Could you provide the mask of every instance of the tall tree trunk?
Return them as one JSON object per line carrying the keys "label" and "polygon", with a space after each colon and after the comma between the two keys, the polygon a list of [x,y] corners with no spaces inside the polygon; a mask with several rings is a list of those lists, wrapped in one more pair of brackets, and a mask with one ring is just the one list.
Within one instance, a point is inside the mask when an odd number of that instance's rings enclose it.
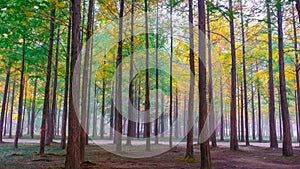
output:
{"label": "tall tree trunk", "polygon": [[[46,82],[44,100],[43,113],[42,118],[41,133],[40,144],[40,148],[39,152],[41,155],[44,154],[45,139],[46,125],[47,119],[49,118],[50,102],[50,87],[51,71],[52,63],[53,47],[54,29],[54,22],[56,10],[55,7],[54,8],[51,12],[50,31],[50,38],[49,43],[48,58],[47,69]],[[49,125],[49,119],[48,122],[48,126],[47,130],[51,130],[50,126]]]}
{"label": "tall tree trunk", "polygon": [[241,112],[243,108],[241,107],[240,102],[243,102],[243,98],[240,99],[240,90],[241,92],[242,95],[242,86],[241,89],[239,89],[239,79],[237,75],[237,82],[238,80],[237,85],[237,114],[238,120],[237,118],[238,122],[238,129],[237,127],[238,137],[239,141],[241,141]]}
{"label": "tall tree trunk", "polygon": [[244,26],[243,9],[243,5],[242,0],[240,0],[241,12],[241,18],[242,36],[242,52],[243,58],[242,56],[243,64],[243,78],[244,92],[245,112],[245,127],[246,131],[245,132],[246,142],[246,146],[248,146],[250,145],[249,141],[249,137],[248,116],[248,100],[247,85],[246,68],[246,58],[245,41],[245,31]]}
{"label": "tall tree trunk", "polygon": [[[259,142],[262,142],[263,141],[262,132],[262,120],[261,105],[261,98],[260,87],[260,83],[258,78],[257,85],[257,91],[258,107],[258,130]],[[256,63],[256,71],[258,74],[259,70],[258,63]]]}
{"label": "tall tree trunk", "polygon": [[14,109],[14,103],[15,93],[16,79],[14,78],[13,86],[12,97],[11,104],[11,108],[10,119],[9,117],[10,122],[8,123],[10,123],[9,132],[9,138],[12,138],[12,121],[13,121],[12,117]]}
{"label": "tall tree trunk", "polygon": [[39,78],[35,77],[34,88],[33,98],[32,107],[31,122],[30,126],[31,126],[30,130],[30,134],[31,138],[34,138],[34,132],[35,118],[36,102],[37,86],[37,79]]}
{"label": "tall tree trunk", "polygon": [[94,90],[95,96],[93,102],[94,100],[94,110],[93,125],[93,136],[97,136],[97,117],[98,113],[97,115],[98,109],[96,108],[98,108],[97,93],[98,95],[97,91],[97,87],[95,83]]}
{"label": "tall tree trunk", "polygon": [[52,107],[50,117],[51,120],[50,124],[52,124],[48,126],[48,133],[47,131],[48,137],[46,137],[50,140],[46,141],[46,144],[50,144],[52,142],[55,135],[55,123],[57,108],[57,93],[58,69],[58,64],[59,48],[60,30],[59,26],[57,29],[57,33],[56,50],[56,55],[55,59],[54,74],[53,89]]}
{"label": "tall tree trunk", "polygon": [[[6,107],[4,121],[4,129],[3,127],[4,132],[3,135],[6,136],[7,128],[8,114],[9,108],[9,104],[10,92],[10,88],[8,85],[8,91],[7,96]],[[8,84],[9,86],[9,83]]]}
{"label": "tall tree trunk", "polygon": [[278,88],[278,109],[279,113],[278,111],[279,115],[279,136],[280,134],[279,138],[281,142],[282,140],[282,120],[281,105],[280,91]]}
{"label": "tall tree trunk", "polygon": [[[212,168],[211,161],[210,149],[209,140],[209,130],[208,132],[209,128],[208,126],[207,130],[205,124],[208,118],[207,102],[206,93],[207,78],[206,65],[206,26],[205,17],[206,19],[205,10],[205,1],[203,0],[198,0],[198,21],[199,21],[198,25],[199,31],[198,38],[199,60],[199,80],[200,84],[199,89],[200,89],[199,96],[199,126],[200,124],[199,130],[200,128],[199,133],[204,133],[204,137],[203,143],[200,144],[201,158],[201,169],[208,169]],[[216,146],[216,142],[215,144],[213,140],[213,146]],[[213,97],[212,93],[211,92],[210,96]],[[201,139],[202,135],[199,134]],[[212,91],[212,87],[210,90]],[[210,103],[213,104],[213,102]],[[215,137],[215,135],[212,136]],[[209,112],[212,113],[214,112]]]}
{"label": "tall tree trunk", "polygon": [[[93,63],[93,37],[90,37],[91,43],[90,51],[89,66],[89,71],[88,88],[88,93],[87,104],[88,102],[87,109],[87,119],[86,140],[86,145],[90,144],[89,143],[89,137],[88,137],[90,129],[90,123],[91,109],[91,97],[92,81]],[[95,9],[95,5],[93,6],[92,19],[91,34],[95,33],[94,32],[94,25]]]}
{"label": "tall tree trunk", "polygon": [[130,72],[129,81],[129,91],[128,96],[129,94],[128,107],[128,118],[127,137],[127,145],[131,145],[131,137],[133,137],[133,116],[133,106],[134,102],[133,98],[134,94],[133,87],[133,66],[134,48],[134,14],[135,2],[136,1],[132,0],[131,5],[131,30],[130,49]]}
{"label": "tall tree trunk", "polygon": [[[255,112],[254,97],[254,85],[252,81],[251,86],[251,99],[252,115],[252,139],[254,140],[256,139],[255,130]],[[251,72],[253,78],[253,73],[251,70]]]}
{"label": "tall tree trunk", "polygon": [[4,119],[6,104],[7,101],[8,103],[7,97],[9,97],[8,94],[9,83],[11,71],[11,68],[9,67],[7,72],[5,85],[4,90],[2,105],[1,110],[1,114],[0,129],[0,143],[3,143],[2,135],[3,131],[4,123]]}
{"label": "tall tree trunk", "polygon": [[58,112],[57,122],[56,129],[56,135],[59,135],[60,134],[59,130],[60,132],[60,126],[61,112],[62,102],[60,102]]}
{"label": "tall tree trunk", "polygon": [[145,90],[146,94],[145,95],[145,130],[144,130],[146,134],[146,151],[150,151],[150,129],[151,131],[150,124],[150,97],[149,78],[149,40],[149,36],[148,17],[148,0],[144,0],[145,8],[145,26],[146,42],[145,46],[146,50],[146,79],[145,86],[146,84]]}
{"label": "tall tree trunk", "polygon": [[29,96],[30,100],[29,105],[27,112],[27,134],[29,137],[30,133],[30,127],[31,121],[30,123],[31,115],[32,102],[32,98],[33,97]]}
{"label": "tall tree trunk", "polygon": [[[82,83],[82,89],[81,108],[81,120],[80,149],[80,161],[83,162],[85,158],[85,153],[86,137],[87,133],[86,132],[87,126],[86,122],[87,118],[87,90],[88,76],[89,70],[88,72],[89,64],[90,53],[91,47],[91,43],[90,39],[92,35],[92,26],[93,14],[94,4],[94,0],[89,0],[88,14],[87,31],[86,44],[84,62],[83,78]],[[85,12],[83,10],[83,26],[84,24],[84,14]],[[80,40],[83,41],[83,38]],[[85,5],[85,0],[84,3]]]}
{"label": "tall tree trunk", "polygon": [[271,0],[266,0],[267,9],[268,27],[268,53],[269,59],[268,63],[269,69],[269,79],[268,83],[269,91],[269,118],[270,138],[270,147],[273,148],[278,148],[278,145],[276,131],[275,109],[275,102],[274,89],[273,70],[273,58],[272,39],[271,14],[270,10],[270,6]]}
{"label": "tall tree trunk", "polygon": [[18,111],[17,126],[15,138],[14,143],[14,147],[17,148],[18,148],[18,140],[20,136],[21,127],[22,121],[22,114],[23,102],[24,84],[24,80],[25,58],[25,53],[26,43],[25,36],[24,34],[23,41],[22,59],[21,73],[20,82],[19,100]]}
{"label": "tall tree trunk", "polygon": [[[110,118],[110,137],[108,138],[112,139],[113,138],[114,120],[114,103],[115,87],[114,82],[112,82],[111,91],[112,92],[111,96],[110,105],[111,103]],[[96,126],[94,124],[93,131],[93,133],[96,133]],[[96,115],[94,111],[94,120],[96,119]],[[97,122],[93,123],[95,124]]]}
{"label": "tall tree trunk", "polygon": [[221,119],[220,130],[220,140],[223,141],[224,141],[224,115],[223,106],[224,108],[223,103],[223,86],[222,77],[220,77],[220,105],[221,103],[220,108]]}
{"label": "tall tree trunk", "polygon": [[140,78],[139,78],[138,82],[139,80],[138,87],[138,104],[137,102],[138,106],[137,104],[138,108],[138,110],[137,117],[138,115],[137,119],[138,123],[137,124],[137,138],[140,138],[140,117],[141,103],[141,82]]}
{"label": "tall tree trunk", "polygon": [[244,94],[243,88],[243,84],[241,81],[240,88],[241,86],[240,92],[241,90],[241,110],[240,108],[241,112],[240,116],[241,120],[240,119],[241,127],[241,141],[244,142],[245,140],[245,138],[244,133],[245,135],[244,128],[244,96],[243,98]]}
{"label": "tall tree trunk", "polygon": [[22,138],[23,136],[24,121],[26,112],[28,112],[27,108],[26,110],[27,96],[28,88],[27,84],[28,78],[27,80],[25,76],[24,78],[24,84],[25,94],[24,99],[23,108],[22,112],[23,111],[22,115],[21,130],[20,128],[19,138]]}
{"label": "tall tree trunk", "polygon": [[[71,86],[69,90],[69,83],[70,77],[69,79],[70,69],[70,59],[71,41],[71,28],[72,22],[71,17],[69,17],[68,26],[68,37],[67,44],[66,63],[66,71],[65,75],[64,94],[64,98],[63,113],[62,118],[61,141],[61,149],[65,149],[66,143],[66,133],[67,123],[68,107],[69,91],[71,90]],[[72,12],[72,8],[69,8],[69,13],[71,14]]]}
{"label": "tall tree trunk", "polygon": [[[160,125],[161,129],[161,137],[164,137],[165,127],[165,119],[164,104],[164,96],[165,95],[161,94],[161,121],[160,119],[161,127]],[[185,131],[186,133],[186,128]]]}
{"label": "tall tree trunk", "polygon": [[[298,132],[297,136],[299,144],[300,146],[300,132],[299,134],[300,127],[300,123],[299,125],[300,119],[300,91],[299,74],[299,70],[297,69],[299,66],[298,52],[297,51],[298,49],[297,44],[298,46],[297,37],[297,33],[296,20],[294,8],[293,9],[293,23],[294,41],[294,48],[295,54],[296,68],[296,91],[295,95],[297,96],[296,101],[297,102],[296,107],[296,120],[298,123],[296,127]],[[297,2],[300,4],[300,1]],[[300,19],[300,14],[299,16]],[[298,12],[300,13],[300,11]]]}
{"label": "tall tree trunk", "polygon": [[81,18],[80,9],[81,0],[73,0],[72,3],[72,48],[71,57],[72,55],[71,61],[70,84],[71,90],[70,88],[69,103],[69,120],[68,141],[67,152],[66,156],[65,167],[67,169],[80,169],[80,133],[77,132],[81,130],[79,120],[76,115],[79,108],[79,97],[77,96],[80,90],[79,86],[79,82],[80,78],[79,79],[80,72],[78,71],[79,67],[79,64],[76,65],[76,62],[80,53],[80,22]]}
{"label": "tall tree trunk", "polygon": [[211,137],[212,147],[217,147],[216,134],[216,126],[215,115],[214,104],[213,85],[212,66],[212,60],[211,41],[211,37],[210,18],[210,10],[208,6],[207,8],[207,29],[208,47],[208,57],[209,81],[208,87],[209,93],[209,116],[211,117],[210,124],[210,130],[213,130],[212,136]]}
{"label": "tall tree trunk", "polygon": [[172,139],[173,131],[173,127],[172,123],[173,121],[172,117],[173,107],[173,79],[172,75],[173,69],[173,63],[172,65],[173,59],[173,4],[171,4],[170,13],[170,18],[171,24],[170,22],[171,36],[171,44],[170,48],[171,52],[170,59],[170,82],[169,86],[170,90],[170,98],[169,103],[170,101],[169,116],[169,123],[170,127],[169,132],[169,147],[171,148],[173,143]]}
{"label": "tall tree trunk", "polygon": [[156,14],[156,52],[156,62],[156,79],[155,77],[156,83],[156,92],[155,101],[156,105],[155,106],[155,126],[154,130],[155,136],[155,144],[158,144],[158,130],[159,132],[158,125],[158,101],[159,97],[158,93],[159,85],[159,77],[158,62],[158,58],[159,52],[158,54],[159,42],[158,28],[159,26],[159,15],[158,11],[159,7],[159,1],[157,1]]}
{"label": "tall tree trunk", "polygon": [[296,0],[296,8],[298,12],[298,17],[300,23],[300,0]]}
{"label": "tall tree trunk", "polygon": [[174,107],[175,111],[175,138],[178,138],[179,136],[179,128],[178,130],[179,126],[179,121],[178,108],[179,104],[178,106],[178,89],[176,86],[176,90],[175,103],[175,109]]}
{"label": "tall tree trunk", "polygon": [[[105,102],[106,84],[105,78],[103,76],[102,81],[102,100],[101,115],[100,134],[100,138],[103,139],[104,137],[105,123],[104,125],[105,113]],[[106,63],[106,61],[104,61],[104,66]]]}
{"label": "tall tree trunk", "polygon": [[121,0],[120,3],[119,23],[118,47],[118,51],[116,67],[117,68],[116,87],[116,109],[115,109],[117,116],[115,116],[117,120],[116,126],[117,130],[115,133],[116,133],[116,150],[117,152],[121,152],[122,150],[122,60],[123,54],[122,56],[123,45],[123,41],[122,43],[123,38],[122,33],[123,35],[123,25],[124,5],[124,0]]}
{"label": "tall tree trunk", "polygon": [[[232,60],[231,77],[231,97],[230,116],[230,149],[233,150],[238,150],[237,128],[236,123],[236,49],[235,44],[234,25],[234,18],[235,17],[231,16],[230,21],[230,29],[231,49]],[[229,8],[232,12],[233,9],[232,0],[229,0]]]}
{"label": "tall tree trunk", "polygon": [[287,100],[286,91],[286,86],[284,68],[284,51],[283,36],[283,32],[282,23],[283,25],[282,16],[282,4],[281,0],[277,0],[277,6],[276,4],[277,9],[278,25],[278,40],[279,60],[279,68],[280,86],[281,106],[282,113],[283,129],[283,155],[286,156],[293,156],[292,143],[290,129],[289,113]]}
{"label": "tall tree trunk", "polygon": [[195,71],[194,44],[194,36],[193,23],[194,19],[193,14],[193,0],[189,0],[189,40],[190,46],[189,53],[190,61],[189,59],[190,71],[190,77],[189,94],[188,113],[188,125],[187,144],[186,153],[185,158],[192,158],[194,157],[193,144],[193,135],[194,115],[194,96],[195,76]]}

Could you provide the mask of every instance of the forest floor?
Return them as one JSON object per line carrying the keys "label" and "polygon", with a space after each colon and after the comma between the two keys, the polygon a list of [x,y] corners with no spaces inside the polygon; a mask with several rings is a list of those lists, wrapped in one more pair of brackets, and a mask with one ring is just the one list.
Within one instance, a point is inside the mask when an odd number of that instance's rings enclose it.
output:
{"label": "forest floor", "polygon": [[[235,152],[229,150],[229,142],[218,142],[218,147],[211,150],[212,160],[214,168],[219,169],[219,168],[230,169],[238,168],[261,169],[280,169],[284,168],[293,169],[300,169],[300,148],[295,144],[293,157],[282,157],[282,153],[281,149],[274,149],[268,148],[269,144],[267,143],[251,143],[252,145],[246,147],[242,142],[240,145],[240,150]],[[195,159],[189,160],[184,160],[185,152],[185,147],[183,144],[179,144],[178,146],[164,153],[154,157],[137,159],[119,156],[118,156],[106,151],[99,146],[95,145],[90,145],[86,147],[86,159],[87,161],[82,164],[82,168],[87,169],[92,169],[96,168],[105,169],[177,169],[200,168],[200,146],[196,144],[194,148],[195,154]],[[13,149],[13,144],[10,139],[5,139],[5,143],[0,145],[0,168],[59,168],[63,168],[65,157],[65,150],[61,150],[59,143],[54,143],[50,146],[45,148],[46,154],[41,156],[38,153],[39,147],[37,139],[31,140],[28,139],[20,140],[19,149]]]}

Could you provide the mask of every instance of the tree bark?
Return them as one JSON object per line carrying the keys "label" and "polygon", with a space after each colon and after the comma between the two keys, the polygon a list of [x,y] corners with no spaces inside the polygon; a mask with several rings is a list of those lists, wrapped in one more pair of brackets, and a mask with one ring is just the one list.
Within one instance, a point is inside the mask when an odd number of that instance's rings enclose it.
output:
{"label": "tree bark", "polygon": [[220,111],[221,117],[220,132],[220,140],[223,141],[224,141],[224,115],[223,108],[224,110],[223,106],[224,108],[223,103],[223,85],[222,76],[220,79]]}
{"label": "tree bark", "polygon": [[10,119],[9,117],[10,121],[9,134],[9,138],[12,138],[12,119],[13,121],[12,117],[14,109],[14,104],[15,92],[16,80],[14,77],[13,89],[12,93],[11,108]]}
{"label": "tree bark", "polygon": [[34,88],[33,98],[32,107],[31,122],[30,126],[31,126],[30,130],[30,134],[31,138],[34,138],[34,133],[35,117],[36,102],[37,86],[37,77],[35,77]]}
{"label": "tree bark", "polygon": [[70,84],[71,90],[70,88],[69,103],[69,120],[68,141],[67,152],[66,156],[65,167],[67,169],[80,169],[80,133],[78,132],[81,128],[80,127],[79,120],[76,114],[79,109],[79,97],[76,97],[80,90],[79,85],[80,75],[79,68],[79,64],[76,65],[76,62],[80,53],[80,22],[81,18],[80,9],[81,0],[72,0],[72,40],[71,65]]}
{"label": "tree bark", "polygon": [[282,17],[282,1],[278,0],[276,2],[278,21],[278,40],[279,60],[279,68],[280,86],[281,106],[282,113],[283,129],[283,156],[293,156],[292,143],[290,130],[290,126],[289,113],[287,100],[286,91],[286,86],[284,68],[284,49],[283,38]]}
{"label": "tree bark", "polygon": [[14,147],[17,148],[18,148],[18,140],[20,136],[22,121],[22,116],[23,102],[24,84],[24,78],[25,60],[25,55],[26,41],[25,36],[24,34],[23,41],[22,58],[21,74],[20,81],[19,101],[18,110],[17,126],[15,138],[14,143]]}
{"label": "tree bark", "polygon": [[[252,81],[251,86],[251,99],[252,115],[252,139],[254,140],[256,139],[255,130],[255,112],[254,97],[254,85]],[[251,70],[251,72],[253,78],[253,73]]]}
{"label": "tree bark", "polygon": [[155,136],[155,144],[158,144],[158,130],[159,132],[158,125],[158,101],[159,97],[158,93],[159,85],[159,77],[158,62],[158,58],[159,52],[158,54],[159,42],[159,36],[158,32],[159,22],[159,15],[158,11],[159,7],[159,1],[157,1],[156,14],[156,61],[156,79],[155,77],[156,83],[156,89],[155,104],[156,102],[155,109],[155,126],[154,130]]}
{"label": "tree bark", "polygon": [[[236,49],[235,44],[234,25],[234,18],[233,15],[230,19],[230,29],[231,49],[232,60],[231,77],[231,96],[230,115],[230,149],[235,151],[238,150],[237,128],[236,123]],[[232,12],[233,9],[232,0],[229,0],[229,8]]]}
{"label": "tree bark", "polygon": [[145,97],[145,130],[144,130],[146,134],[146,151],[150,151],[150,129],[151,131],[150,124],[150,97],[149,78],[149,40],[149,36],[148,17],[148,0],[144,0],[145,8],[145,26],[146,42],[145,46],[146,50],[146,80],[145,85],[146,83],[145,92],[146,92]]}
{"label": "tree bark", "polygon": [[210,10],[207,6],[207,29],[208,47],[208,67],[209,73],[208,71],[209,77],[209,82],[208,86],[209,94],[209,115],[211,120],[210,121],[210,129],[213,130],[212,136],[211,137],[212,147],[217,147],[216,134],[216,126],[215,115],[214,104],[213,85],[212,66],[212,60],[211,41],[211,37],[210,18]]}
{"label": "tree bark", "polygon": [[[209,140],[209,128],[206,129],[205,124],[208,118],[207,101],[206,94],[207,82],[206,77],[207,79],[206,64],[206,32],[205,17],[206,19],[205,12],[205,1],[203,0],[198,0],[198,21],[199,21],[198,25],[199,31],[198,38],[199,60],[199,80],[200,84],[199,89],[200,89],[199,96],[199,126],[200,124],[199,130],[200,128],[199,133],[203,133],[204,131],[204,136],[206,140],[203,140],[203,143],[200,144],[201,158],[201,169],[208,169],[212,168],[211,161],[210,149]],[[216,142],[213,141],[213,146],[216,146]],[[212,96],[212,93],[210,94],[212,100],[213,94]],[[211,99],[211,104],[213,104],[213,99],[212,101]],[[209,90],[212,92],[212,88]],[[215,138],[215,135],[212,136]],[[212,113],[214,112],[209,112]]]}
{"label": "tree bark", "polygon": [[[67,125],[68,109],[68,105],[69,91],[72,89],[69,89],[69,83],[70,77],[69,79],[70,69],[70,59],[71,41],[71,28],[72,22],[71,17],[69,17],[68,22],[68,37],[67,44],[66,63],[66,71],[65,75],[64,94],[64,98],[63,113],[62,118],[61,141],[61,149],[65,149],[66,143],[66,131]],[[69,13],[71,14],[72,12],[72,8],[69,8]]]}
{"label": "tree bark", "polygon": [[10,77],[11,71],[11,69],[10,66],[7,72],[5,85],[4,90],[2,105],[1,110],[1,114],[0,129],[0,143],[3,143],[2,135],[3,131],[4,123],[4,119],[6,104],[7,101],[8,103],[7,97],[10,97],[8,96],[9,84]]}
{"label": "tree bark", "polygon": [[274,89],[273,70],[273,58],[272,39],[271,14],[270,10],[270,6],[271,0],[266,0],[267,9],[268,27],[268,55],[269,59],[268,63],[269,69],[269,79],[268,83],[269,91],[269,118],[270,138],[270,147],[273,148],[278,148],[278,145],[276,131],[275,109],[275,102]]}
{"label": "tree bark", "polygon": [[189,5],[189,42],[190,46],[189,53],[190,61],[189,59],[190,71],[190,77],[189,94],[188,113],[188,125],[187,144],[186,153],[185,158],[194,158],[193,143],[193,137],[194,113],[194,95],[195,75],[195,71],[194,44],[194,36],[193,23],[194,19],[193,14],[193,0],[190,0],[188,1]]}
{"label": "tree bark", "polygon": [[123,41],[122,43],[123,38],[122,33],[123,35],[123,25],[124,5],[124,0],[121,0],[120,3],[119,23],[118,43],[118,51],[116,68],[117,68],[116,87],[116,105],[115,109],[116,113],[117,116],[115,116],[117,120],[115,121],[117,122],[116,124],[115,122],[117,131],[115,132],[116,144],[116,150],[117,152],[121,152],[122,150],[122,60],[123,54],[122,56],[123,45]]}
{"label": "tree bark", "polygon": [[10,91],[10,87],[8,86],[7,100],[6,103],[5,115],[4,120],[4,129],[3,127],[4,132],[3,135],[6,136],[7,126],[8,117],[9,105]]}
{"label": "tree bark", "polygon": [[48,121],[48,127],[46,131],[46,124],[48,117],[49,119],[50,101],[50,87],[51,71],[52,63],[53,47],[54,29],[54,20],[56,11],[55,7],[51,12],[50,31],[50,38],[49,43],[48,58],[47,69],[46,82],[45,91],[44,102],[42,119],[41,132],[40,144],[40,148],[39,152],[41,155],[44,154],[45,138],[45,133],[47,130],[51,130],[51,129]]}
{"label": "tree bark", "polygon": [[240,0],[241,12],[241,18],[242,36],[242,52],[243,58],[242,56],[243,64],[243,76],[244,94],[245,118],[245,128],[246,146],[248,146],[250,145],[249,141],[249,137],[248,116],[248,100],[247,85],[246,68],[246,58],[245,41],[245,31],[244,26],[243,9],[243,5],[242,0]]}

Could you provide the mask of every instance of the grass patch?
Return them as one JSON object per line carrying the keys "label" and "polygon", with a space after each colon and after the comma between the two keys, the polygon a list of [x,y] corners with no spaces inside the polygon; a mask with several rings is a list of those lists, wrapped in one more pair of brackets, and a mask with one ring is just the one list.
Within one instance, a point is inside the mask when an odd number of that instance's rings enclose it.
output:
{"label": "grass patch", "polygon": [[196,163],[200,162],[200,159],[196,158],[176,158],[176,161],[178,161],[190,163]]}

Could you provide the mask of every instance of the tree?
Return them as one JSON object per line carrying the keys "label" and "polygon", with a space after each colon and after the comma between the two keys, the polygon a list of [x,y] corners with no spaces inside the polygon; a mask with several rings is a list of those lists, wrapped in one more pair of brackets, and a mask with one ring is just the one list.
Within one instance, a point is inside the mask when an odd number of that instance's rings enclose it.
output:
{"label": "tree", "polygon": [[[62,125],[61,136],[62,134],[61,141],[61,148],[64,149],[65,149],[66,141],[66,126],[67,122],[68,106],[69,90],[69,83],[70,77],[69,79],[70,69],[70,59],[71,41],[71,27],[72,21],[70,16],[68,19],[68,29],[67,44],[66,61],[66,71],[65,76],[64,93],[64,101],[63,110],[62,121]],[[69,13],[71,13],[72,9],[73,8],[69,8]]]}
{"label": "tree", "polygon": [[277,138],[276,133],[275,113],[275,102],[274,89],[273,70],[273,58],[272,39],[272,33],[271,22],[270,5],[271,1],[270,0],[266,0],[267,9],[268,27],[268,55],[269,61],[268,59],[269,79],[268,83],[269,93],[269,118],[270,138],[270,147],[273,148],[277,148],[278,146]]}
{"label": "tree", "polygon": [[278,40],[279,60],[279,70],[280,86],[281,106],[282,115],[283,129],[283,155],[286,156],[293,156],[292,143],[290,129],[289,113],[287,100],[286,91],[286,85],[284,69],[285,68],[284,63],[284,51],[283,36],[282,15],[282,4],[281,0],[277,0],[276,3],[278,22]]}
{"label": "tree", "polygon": [[300,0],[296,0],[296,8],[298,12],[298,17],[300,23]]}
{"label": "tree", "polygon": [[158,13],[159,5],[159,1],[157,1],[156,14],[156,51],[155,56],[156,56],[155,60],[156,64],[155,81],[156,90],[155,99],[155,125],[154,129],[155,135],[155,144],[158,144],[158,104],[159,106],[158,101],[159,97],[158,93],[159,85],[159,78],[158,61],[158,56],[159,40],[159,36],[158,32],[159,28],[158,23],[159,25],[159,11]]}
{"label": "tree", "polygon": [[[199,96],[199,119],[200,119],[199,123],[200,127],[199,133],[203,133],[202,132],[206,133],[209,131],[204,131],[209,129],[205,129],[205,123],[208,117],[207,104],[206,91],[206,87],[207,83],[206,80],[207,76],[206,69],[206,32],[205,17],[206,19],[205,10],[205,1],[203,0],[198,0],[198,17],[199,25],[198,23],[199,32],[198,36],[199,44],[198,48],[199,54],[199,80],[200,84],[199,89],[200,89]],[[208,169],[212,168],[211,163],[210,147],[209,142],[209,138],[207,138],[204,142],[200,144],[201,158],[201,169]]]}
{"label": "tree", "polygon": [[145,81],[146,86],[145,91],[146,89],[145,100],[145,112],[146,110],[145,117],[145,124],[146,142],[146,150],[149,151],[150,151],[150,123],[150,97],[149,78],[149,40],[149,35],[148,18],[148,0],[144,0],[145,8],[145,26],[146,42],[145,46],[146,50],[146,83]]}
{"label": "tree", "polygon": [[[54,10],[53,8],[51,11],[50,19],[51,17],[50,24],[50,38],[49,42],[48,59],[47,68],[46,81],[44,98],[43,115],[42,119],[41,132],[40,144],[40,148],[39,152],[41,155],[44,154],[45,138],[46,126],[46,122],[48,118],[49,114],[50,106],[50,87],[51,71],[52,63],[53,47],[54,29],[54,21],[56,10],[54,6]],[[48,130],[51,130],[50,126],[48,126]],[[48,123],[49,125],[49,122]]]}
{"label": "tree", "polygon": [[72,40],[71,61],[70,84],[71,90],[70,88],[69,103],[69,120],[68,141],[66,158],[65,165],[66,169],[80,169],[80,134],[77,132],[80,131],[80,127],[79,120],[76,114],[79,109],[78,103],[79,101],[78,97],[75,96],[78,94],[79,88],[78,89],[79,84],[79,80],[78,63],[76,66],[76,62],[80,53],[80,22],[81,18],[80,9],[81,0],[72,0]]}
{"label": "tree", "polygon": [[208,89],[209,91],[209,114],[211,118],[210,122],[211,127],[209,128],[214,131],[213,132],[211,138],[212,145],[213,147],[217,147],[216,135],[215,126],[216,125],[215,118],[214,101],[213,88],[213,84],[212,67],[212,59],[211,42],[210,17],[210,10],[208,6],[207,8],[207,28],[208,48],[208,65],[209,73],[208,71],[209,77]]}
{"label": "tree", "polygon": [[194,21],[193,14],[193,1],[191,0],[188,1],[189,5],[189,45],[190,43],[189,52],[189,56],[190,74],[190,78],[189,93],[188,112],[188,125],[187,144],[186,153],[185,158],[192,158],[194,157],[193,144],[193,132],[194,112],[194,95],[195,75],[195,70],[194,47],[194,42],[193,19]]}
{"label": "tree", "polygon": [[89,62],[91,51],[91,40],[92,32],[93,16],[94,4],[94,0],[89,0],[87,29],[86,49],[85,53],[84,62],[83,79],[82,84],[82,91],[81,110],[81,128],[80,147],[80,157],[81,162],[83,162],[85,157],[85,153],[86,137],[87,133],[86,132],[87,126],[86,122],[87,118],[87,96],[88,90],[87,86],[88,80],[88,72]]}
{"label": "tree", "polygon": [[117,116],[115,116],[116,120],[116,121],[115,125],[117,130],[116,130],[115,134],[116,144],[116,150],[117,152],[121,152],[122,150],[122,137],[121,139],[122,133],[122,56],[123,44],[122,40],[123,40],[122,36],[123,32],[123,25],[124,5],[124,0],[121,0],[120,3],[119,23],[119,30],[118,35],[119,33],[118,40],[118,51],[116,67],[117,71],[116,82],[116,104],[115,111]]}
{"label": "tree", "polygon": [[241,10],[241,18],[242,36],[242,43],[243,65],[243,77],[244,93],[245,111],[245,125],[246,131],[245,135],[246,139],[246,144],[247,146],[250,145],[249,140],[249,135],[248,118],[248,101],[247,84],[246,67],[246,58],[245,41],[245,35],[244,22],[243,9],[243,5],[242,0],[240,0]]}
{"label": "tree", "polygon": [[1,112],[0,130],[0,143],[3,143],[2,135],[3,131],[4,123],[4,119],[6,104],[8,101],[7,97],[9,97],[8,91],[9,89],[9,83],[11,72],[11,68],[9,67],[7,72],[5,84],[4,91],[3,99],[2,103]]}
{"label": "tree", "polygon": [[236,54],[234,28],[234,23],[233,8],[233,4],[232,0],[229,0],[229,8],[231,12],[230,21],[230,29],[231,49],[232,64],[231,71],[231,95],[230,114],[230,149],[233,150],[238,150],[237,128],[236,125]]}
{"label": "tree", "polygon": [[173,107],[173,85],[172,87],[173,79],[172,75],[173,69],[172,63],[173,59],[173,22],[173,5],[171,4],[170,12],[170,16],[171,24],[170,22],[171,36],[171,44],[170,51],[171,49],[170,60],[170,82],[169,86],[170,90],[170,98],[169,103],[170,101],[169,114],[169,122],[170,128],[169,133],[170,131],[169,138],[169,147],[172,147],[173,142],[172,144],[173,127],[172,123],[173,121],[172,117]]}
{"label": "tree", "polygon": [[[20,136],[22,120],[23,101],[24,85],[24,78],[25,60],[25,52],[26,46],[25,31],[23,36],[22,59],[21,72],[20,83],[19,100],[18,111],[17,126],[15,138],[14,143],[14,147],[17,148],[18,148],[18,140]],[[1,132],[0,134],[2,134]]]}

